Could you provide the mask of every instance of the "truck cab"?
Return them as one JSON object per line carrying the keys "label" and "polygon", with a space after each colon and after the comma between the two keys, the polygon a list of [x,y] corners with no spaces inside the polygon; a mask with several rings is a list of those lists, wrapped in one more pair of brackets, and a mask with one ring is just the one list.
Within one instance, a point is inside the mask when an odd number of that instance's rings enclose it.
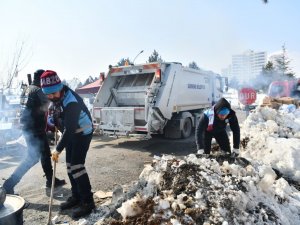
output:
{"label": "truck cab", "polygon": [[295,92],[297,85],[297,80],[283,80],[279,81],[273,81],[270,85],[268,91],[268,96],[275,98],[288,97],[292,97],[294,92]]}

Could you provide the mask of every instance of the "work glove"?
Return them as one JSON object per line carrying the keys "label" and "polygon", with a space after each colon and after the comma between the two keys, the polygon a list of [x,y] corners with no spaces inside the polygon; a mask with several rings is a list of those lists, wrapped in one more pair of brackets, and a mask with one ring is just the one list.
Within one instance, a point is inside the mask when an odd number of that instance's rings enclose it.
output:
{"label": "work glove", "polygon": [[47,118],[47,125],[51,127],[54,127],[55,125],[53,116],[48,115]]}
{"label": "work glove", "polygon": [[197,154],[204,154],[204,149],[198,149]]}
{"label": "work glove", "polygon": [[62,153],[56,150],[55,150],[51,152],[51,157],[53,161],[58,162],[59,156],[60,153]]}
{"label": "work glove", "polygon": [[239,149],[235,148],[233,148],[232,152],[232,156],[237,157],[239,154]]}

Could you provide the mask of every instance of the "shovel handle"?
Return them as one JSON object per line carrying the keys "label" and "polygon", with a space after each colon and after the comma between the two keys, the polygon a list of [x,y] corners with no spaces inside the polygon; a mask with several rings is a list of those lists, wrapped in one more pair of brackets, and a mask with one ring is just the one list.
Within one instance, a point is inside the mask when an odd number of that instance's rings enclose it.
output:
{"label": "shovel handle", "polygon": [[51,187],[50,199],[49,206],[48,220],[47,225],[51,225],[52,224],[51,221],[52,207],[53,199],[54,187],[55,181],[56,165],[56,161],[54,161],[53,170],[52,182]]}
{"label": "shovel handle", "polygon": [[[48,218],[47,225],[51,225],[52,224],[51,220],[52,210],[53,196],[55,183],[56,167],[56,161],[54,161],[53,170],[52,180],[51,187],[50,198],[49,205]],[[55,147],[57,144],[57,127],[55,127]]]}

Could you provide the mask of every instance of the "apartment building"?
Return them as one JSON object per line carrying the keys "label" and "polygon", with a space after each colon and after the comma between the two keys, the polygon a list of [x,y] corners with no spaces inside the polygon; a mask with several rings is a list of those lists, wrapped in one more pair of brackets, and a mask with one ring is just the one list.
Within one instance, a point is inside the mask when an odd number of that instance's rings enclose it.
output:
{"label": "apartment building", "polygon": [[232,55],[232,64],[227,68],[222,70],[222,76],[225,72],[227,76],[231,78],[236,77],[239,81],[244,82],[246,82],[254,78],[261,72],[267,61],[267,53],[265,52],[255,52],[252,50],[248,50],[241,54]]}

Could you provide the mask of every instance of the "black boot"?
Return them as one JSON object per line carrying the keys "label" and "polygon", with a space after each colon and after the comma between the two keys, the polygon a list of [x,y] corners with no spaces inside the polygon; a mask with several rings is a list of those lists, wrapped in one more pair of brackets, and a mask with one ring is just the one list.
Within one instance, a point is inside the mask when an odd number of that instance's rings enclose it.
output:
{"label": "black boot", "polygon": [[95,207],[95,204],[93,200],[89,202],[84,202],[80,204],[78,208],[74,209],[73,213],[72,214],[72,218],[77,218],[85,216],[90,214]]}
{"label": "black boot", "polygon": [[6,180],[3,184],[2,188],[5,190],[6,194],[13,194],[11,195],[15,194],[14,191],[14,185],[11,183],[13,183],[10,178]]}
{"label": "black boot", "polygon": [[[55,178],[54,188],[55,187],[57,187],[65,185],[66,183],[64,179],[61,179],[61,180],[57,178]],[[48,180],[50,179],[47,179],[46,183],[46,187],[49,188],[51,188],[52,183],[52,179]]]}
{"label": "black boot", "polygon": [[15,193],[14,192],[14,188],[8,188],[3,186],[4,189],[6,194],[9,194],[14,195]]}
{"label": "black boot", "polygon": [[60,210],[63,210],[71,208],[75,206],[79,205],[80,201],[79,199],[72,196],[68,198],[67,201],[60,204]]}

